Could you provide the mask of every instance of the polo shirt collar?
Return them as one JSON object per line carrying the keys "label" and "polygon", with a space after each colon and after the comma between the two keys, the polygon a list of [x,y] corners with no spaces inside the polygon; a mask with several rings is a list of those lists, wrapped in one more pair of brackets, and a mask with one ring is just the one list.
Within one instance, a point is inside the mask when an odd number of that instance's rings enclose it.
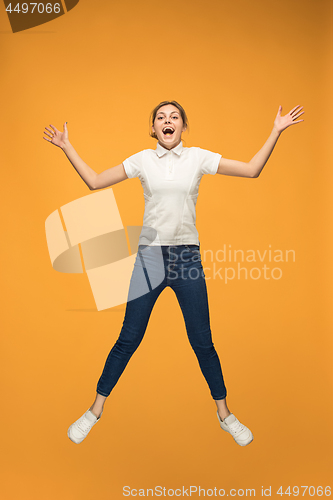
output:
{"label": "polo shirt collar", "polygon": [[[169,152],[169,150],[163,147],[158,143],[157,142],[156,150],[155,150],[158,157],[162,157],[164,155]],[[182,141],[174,148],[170,150],[179,156],[180,156],[183,150],[183,146]]]}

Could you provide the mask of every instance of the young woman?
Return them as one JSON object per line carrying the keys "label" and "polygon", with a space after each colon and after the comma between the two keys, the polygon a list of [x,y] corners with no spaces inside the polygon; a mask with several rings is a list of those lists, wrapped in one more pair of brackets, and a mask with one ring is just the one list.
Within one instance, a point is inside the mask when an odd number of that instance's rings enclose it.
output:
{"label": "young woman", "polygon": [[106,188],[129,178],[139,177],[144,190],[145,206],[143,225],[139,240],[138,250],[130,284],[123,325],[118,339],[109,354],[97,385],[96,398],[91,407],[75,422],[68,428],[68,437],[75,443],[81,443],[95,424],[100,420],[106,400],[144,336],[152,309],[158,297],[165,287],[170,286],[175,292],[183,314],[189,340],[217,407],[217,415],[221,428],[231,434],[238,445],[245,446],[253,440],[253,434],[229,411],[226,401],[226,390],[219,360],[212,341],[205,277],[202,266],[198,233],[195,226],[195,209],[200,181],[204,174],[220,174],[253,178],[258,177],[267,161],[282,131],[291,125],[305,121],[297,119],[305,112],[298,105],[285,116],[281,116],[282,107],[280,106],[269,138],[257,154],[248,163],[223,158],[218,154],[195,147],[184,148],[181,138],[188,125],[188,119],[182,106],[175,101],[162,101],[151,113],[151,136],[158,141],[155,150],[144,150],[128,158],[121,164],[97,174],[79,156],[69,141],[66,122],[61,133],[53,125],[47,126],[44,139],[62,149],[76,170],[91,190]]}

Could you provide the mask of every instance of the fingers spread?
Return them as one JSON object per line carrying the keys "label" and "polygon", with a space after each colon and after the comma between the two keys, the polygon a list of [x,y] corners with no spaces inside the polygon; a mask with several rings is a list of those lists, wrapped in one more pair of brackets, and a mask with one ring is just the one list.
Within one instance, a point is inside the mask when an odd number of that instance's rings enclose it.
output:
{"label": "fingers spread", "polygon": [[297,111],[299,111],[304,108],[299,106],[301,105],[297,105],[297,106],[293,108],[290,112],[290,114],[294,112],[297,108],[301,108]]}
{"label": "fingers spread", "polygon": [[298,118],[303,114],[304,114],[304,110],[303,112],[298,113],[293,116],[293,120],[297,119]]}

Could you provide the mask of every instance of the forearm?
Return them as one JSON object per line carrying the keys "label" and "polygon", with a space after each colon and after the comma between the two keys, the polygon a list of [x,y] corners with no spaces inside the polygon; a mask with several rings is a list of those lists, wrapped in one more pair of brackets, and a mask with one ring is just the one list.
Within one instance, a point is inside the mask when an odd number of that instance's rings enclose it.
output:
{"label": "forearm", "polygon": [[273,129],[269,137],[262,148],[260,150],[249,162],[249,164],[253,173],[253,177],[258,177],[264,167],[270,156],[281,133],[277,131],[274,126]]}
{"label": "forearm", "polygon": [[78,154],[72,145],[67,140],[61,148],[65,153],[67,157],[75,169],[90,189],[94,189],[95,184],[96,180],[98,174],[83,161]]}

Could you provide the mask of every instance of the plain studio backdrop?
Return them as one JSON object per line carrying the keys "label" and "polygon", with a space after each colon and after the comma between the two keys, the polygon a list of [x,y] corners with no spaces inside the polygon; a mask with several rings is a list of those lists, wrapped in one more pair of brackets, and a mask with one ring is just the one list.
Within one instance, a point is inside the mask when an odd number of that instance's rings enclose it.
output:
{"label": "plain studio backdrop", "polygon": [[[330,312],[332,288],[331,64],[332,4],[329,0],[206,0],[122,2],[81,0],[70,12],[42,26],[12,34],[4,6],[0,6],[1,77],[2,267],[2,354],[1,358],[2,440],[1,489],[4,500],[60,500],[122,499],[124,485],[133,489],[190,487],[236,489],[255,488],[258,497],[262,486],[272,488],[272,498],[279,498],[278,487],[332,486],[332,320]],[[304,122],[285,130],[259,178],[251,179],[223,176],[203,176],[197,207],[197,224],[207,281],[213,339],[223,366],[230,408],[253,432],[255,441],[243,449],[219,428],[214,404],[187,339],[183,317],[173,291],[166,288],[155,305],[145,337],[106,404],[101,421],[82,444],[76,446],[67,438],[67,427],[90,407],[107,354],[121,330],[126,304],[97,312],[86,274],[62,274],[52,269],[44,229],[46,217],[63,205],[91,193],[62,152],[42,139],[44,127],[51,123],[60,129],[67,120],[70,140],[84,161],[99,173],[142,149],[155,148],[156,141],[149,137],[148,116],[154,106],[164,99],[180,101],[189,116],[190,131],[184,135],[184,145],[204,148],[233,159],[249,161],[268,139],[280,103],[285,114],[298,104],[305,107]],[[130,179],[112,187],[124,226],[142,224],[144,200],[139,179]],[[223,248],[255,254],[255,260],[217,260]],[[225,268],[237,269],[238,263],[250,274],[225,281]],[[269,270],[265,278],[262,270],[265,263]],[[273,260],[279,250],[283,260]]]}

